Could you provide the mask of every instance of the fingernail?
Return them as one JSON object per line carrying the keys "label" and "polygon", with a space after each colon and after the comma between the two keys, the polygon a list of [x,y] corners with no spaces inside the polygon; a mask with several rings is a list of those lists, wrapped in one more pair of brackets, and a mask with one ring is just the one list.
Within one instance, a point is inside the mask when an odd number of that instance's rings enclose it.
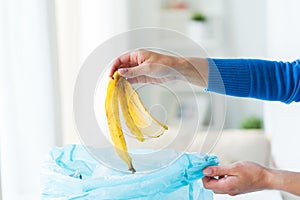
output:
{"label": "fingernail", "polygon": [[208,176],[212,174],[213,170],[209,168],[207,170],[206,168],[203,172],[205,176],[206,174]]}
{"label": "fingernail", "polygon": [[128,71],[129,70],[125,68],[122,68],[118,69],[118,72],[123,75],[127,73]]}

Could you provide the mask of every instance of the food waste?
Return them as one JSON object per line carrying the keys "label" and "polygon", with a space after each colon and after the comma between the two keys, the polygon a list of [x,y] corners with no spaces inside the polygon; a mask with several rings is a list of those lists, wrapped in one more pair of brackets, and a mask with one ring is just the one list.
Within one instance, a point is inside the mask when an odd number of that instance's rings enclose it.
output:
{"label": "food waste", "polygon": [[156,119],[146,108],[142,102],[140,96],[130,83],[116,71],[112,77],[109,81],[107,89],[107,94],[105,102],[105,108],[108,126],[109,131],[111,140],[118,155],[127,165],[129,170],[133,173],[137,172],[136,171],[133,166],[131,157],[129,153],[121,124],[120,117],[119,106],[121,109],[123,118],[126,125],[133,136],[140,142],[144,142],[146,138],[156,138],[162,135],[168,128],[167,126]]}

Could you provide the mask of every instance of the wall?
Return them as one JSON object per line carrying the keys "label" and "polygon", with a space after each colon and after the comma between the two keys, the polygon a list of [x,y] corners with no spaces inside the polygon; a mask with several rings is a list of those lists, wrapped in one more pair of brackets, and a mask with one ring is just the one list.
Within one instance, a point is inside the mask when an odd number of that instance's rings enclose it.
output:
{"label": "wall", "polygon": [[294,170],[300,170],[300,161],[294,157],[298,156],[298,152],[300,152],[299,144],[300,136],[300,126],[299,122],[300,116],[300,105],[295,103],[290,105],[285,105],[281,103],[265,103],[265,109],[266,131],[270,136],[272,140],[272,151],[275,162],[278,167],[283,169]]}
{"label": "wall", "polygon": [[224,5],[225,14],[224,15],[224,32],[226,39],[226,56],[245,57],[265,57],[266,53],[266,0],[248,0],[244,1],[236,0],[228,0]]}
{"label": "wall", "polygon": [[[246,1],[234,0],[229,0],[224,3],[224,25],[223,32],[225,39],[224,56],[233,57],[256,58],[261,58],[266,57],[266,30],[267,32],[266,23],[266,0],[250,0]],[[242,120],[247,117],[252,116],[256,116],[263,119],[263,102],[261,101],[250,99],[243,99],[232,97],[227,97],[227,114],[225,128],[239,128]]]}
{"label": "wall", "polygon": [[[275,161],[279,168],[295,170],[300,171],[300,163],[298,159],[298,154],[300,151],[299,140],[300,142],[300,127],[299,123],[300,115],[300,105],[296,104],[286,105],[278,103],[267,103],[265,107],[265,111],[266,129],[272,138],[272,150]],[[299,21],[300,19],[299,14],[300,1],[294,0],[284,1],[286,0],[268,0],[268,53],[269,57],[278,60],[292,60],[300,57],[300,37],[299,39],[300,31]]]}
{"label": "wall", "polygon": [[159,22],[159,15],[160,1],[156,0],[150,0],[152,1],[144,0],[131,0],[127,2],[128,8],[128,28],[131,29],[143,27],[150,27],[157,26]]}
{"label": "wall", "polygon": [[[2,186],[1,181],[0,182],[0,200],[2,200]],[[1,180],[1,169],[0,171],[0,180]],[[0,164],[1,166],[1,162],[0,160]],[[1,151],[0,153],[1,155]],[[0,158],[1,160],[1,156]]]}
{"label": "wall", "polygon": [[[300,163],[298,158],[298,154],[300,151],[299,140],[300,142],[300,127],[299,123],[300,115],[300,105],[295,103],[288,105],[277,103],[267,103],[265,106],[265,112],[266,130],[272,139],[272,153],[277,167],[281,169],[300,171]],[[268,45],[268,56],[273,59],[280,60],[290,60],[299,59],[300,55],[300,40],[299,38],[300,32],[298,8],[300,7],[300,1],[294,0],[284,1],[286,0],[268,0]],[[299,200],[300,198],[283,192],[284,199]]]}
{"label": "wall", "polygon": [[300,2],[296,0],[290,0],[286,1],[282,0],[276,0],[274,1],[268,0],[268,16],[267,14],[268,22],[267,32],[268,46],[268,56],[278,59],[289,60],[298,59],[300,52],[299,48],[300,44],[299,36],[300,34],[299,19],[300,19],[299,14],[299,9]]}

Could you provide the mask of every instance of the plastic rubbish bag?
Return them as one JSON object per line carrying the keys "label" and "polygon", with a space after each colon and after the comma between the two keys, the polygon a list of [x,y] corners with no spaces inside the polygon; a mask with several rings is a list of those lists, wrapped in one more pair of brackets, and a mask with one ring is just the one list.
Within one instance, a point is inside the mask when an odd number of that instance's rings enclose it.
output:
{"label": "plastic rubbish bag", "polygon": [[[203,187],[201,178],[204,176],[202,171],[206,166],[218,165],[218,160],[216,156],[196,153],[184,153],[174,162],[168,166],[159,170],[149,173],[139,173],[133,174],[112,169],[103,165],[92,156],[86,149],[87,147],[79,145],[69,145],[62,148],[54,148],[50,153],[50,160],[45,163],[41,174],[42,194],[42,199],[54,200],[63,199],[82,200],[107,199],[132,199],[136,200],[153,199],[161,199],[165,200],[184,199],[209,200],[213,199],[213,195],[211,191],[207,190]],[[97,149],[103,153],[114,153],[106,149]],[[176,150],[164,150],[164,153],[176,153]],[[145,157],[145,162],[149,163],[149,159]],[[115,159],[119,159],[117,156]]]}

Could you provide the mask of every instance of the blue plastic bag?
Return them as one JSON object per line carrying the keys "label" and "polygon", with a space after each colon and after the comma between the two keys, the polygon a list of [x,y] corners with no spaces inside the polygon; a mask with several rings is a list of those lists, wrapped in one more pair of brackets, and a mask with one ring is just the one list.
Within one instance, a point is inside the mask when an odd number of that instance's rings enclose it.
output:
{"label": "blue plastic bag", "polygon": [[[216,156],[196,153],[185,153],[170,165],[159,170],[149,173],[139,173],[133,174],[112,169],[101,164],[87,149],[87,147],[79,145],[69,145],[62,148],[54,148],[50,153],[51,159],[44,164],[41,176],[42,190],[42,199],[70,199],[75,200],[114,199],[132,199],[136,200],[155,199],[171,200],[178,199],[183,199],[210,200],[214,198],[212,192],[203,188],[202,182],[201,178],[204,176],[202,171],[206,166],[218,165],[218,160]],[[156,160],[145,158],[146,166],[136,166],[136,169],[151,166],[151,162],[157,165]],[[113,149],[97,149],[97,152],[107,155],[114,154]],[[179,153],[173,150],[163,150],[162,154]],[[112,155],[114,159],[119,160],[118,156]]]}

